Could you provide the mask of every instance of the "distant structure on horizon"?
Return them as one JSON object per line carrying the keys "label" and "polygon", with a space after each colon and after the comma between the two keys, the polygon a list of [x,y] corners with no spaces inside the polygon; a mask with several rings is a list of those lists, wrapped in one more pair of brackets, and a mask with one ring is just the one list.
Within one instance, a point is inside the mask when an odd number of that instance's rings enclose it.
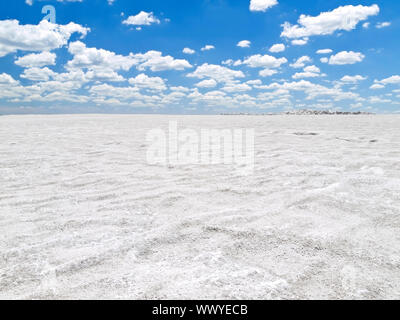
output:
{"label": "distant structure on horizon", "polygon": [[343,111],[321,110],[317,110],[304,109],[300,110],[293,110],[280,113],[265,113],[261,114],[243,113],[222,113],[219,115],[245,115],[249,116],[260,115],[373,115],[374,113],[365,112],[359,111],[353,112],[347,111]]}
{"label": "distant structure on horizon", "polygon": [[342,111],[322,110],[315,110],[303,109],[301,110],[294,110],[285,112],[282,114],[291,115],[370,115],[374,113],[363,112],[359,111],[354,112],[346,111]]}

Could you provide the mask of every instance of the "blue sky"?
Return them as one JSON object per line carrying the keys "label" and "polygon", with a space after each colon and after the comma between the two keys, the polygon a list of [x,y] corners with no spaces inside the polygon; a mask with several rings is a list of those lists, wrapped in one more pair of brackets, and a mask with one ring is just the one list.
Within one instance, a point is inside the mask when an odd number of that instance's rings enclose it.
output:
{"label": "blue sky", "polygon": [[[361,1],[314,0],[306,1],[282,0],[148,0],[144,1],[126,0],[57,0],[52,1],[28,0],[18,0],[10,2],[2,1],[0,7],[0,113],[61,113],[106,112],[210,114],[225,112],[266,113],[297,109],[332,109],[386,113],[400,112],[400,63],[398,57],[400,46],[398,39],[400,24],[400,2],[391,0]],[[56,14],[54,23],[43,20],[42,8],[46,5],[54,6]]]}

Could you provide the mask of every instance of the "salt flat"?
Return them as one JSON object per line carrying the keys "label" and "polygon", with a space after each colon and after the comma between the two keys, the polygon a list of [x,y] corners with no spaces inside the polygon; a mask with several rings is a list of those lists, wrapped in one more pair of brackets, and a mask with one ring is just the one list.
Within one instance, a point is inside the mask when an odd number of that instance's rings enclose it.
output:
{"label": "salt flat", "polygon": [[[57,116],[0,116],[0,298],[47,299],[102,299],[106,298],[151,299],[155,298],[182,299],[362,299],[400,298],[400,116],[230,116],[61,115]],[[169,120],[175,120],[184,128],[255,128],[255,174],[238,176],[229,165],[150,166],[146,162],[146,132],[156,127],[167,128]]]}

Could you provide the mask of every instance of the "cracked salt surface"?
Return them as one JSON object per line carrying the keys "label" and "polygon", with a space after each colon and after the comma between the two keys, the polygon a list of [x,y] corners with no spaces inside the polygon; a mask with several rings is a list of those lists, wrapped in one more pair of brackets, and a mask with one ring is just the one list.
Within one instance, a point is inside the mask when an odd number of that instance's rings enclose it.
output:
{"label": "cracked salt surface", "polygon": [[[3,116],[0,122],[0,298],[47,299],[102,299],[109,298],[150,299],[154,298],[185,299],[367,299],[400,298],[400,116],[277,116],[273,117],[78,115],[74,116]],[[156,127],[167,128],[169,120],[177,120],[180,126],[194,129],[207,128],[254,128],[256,132],[256,162],[254,175],[239,176],[227,165],[209,166],[192,165],[167,167],[147,166],[145,132]]]}

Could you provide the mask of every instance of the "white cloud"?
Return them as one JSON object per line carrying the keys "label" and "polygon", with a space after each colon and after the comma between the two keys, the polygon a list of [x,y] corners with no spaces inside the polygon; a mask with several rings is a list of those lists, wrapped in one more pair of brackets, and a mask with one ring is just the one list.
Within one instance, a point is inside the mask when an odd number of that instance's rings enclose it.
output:
{"label": "white cloud", "polygon": [[68,72],[62,73],[58,73],[54,75],[54,79],[59,82],[62,83],[73,83],[75,87],[80,88],[84,83],[88,81],[87,77],[86,79],[86,74],[81,70],[77,69],[75,70],[71,70]]}
{"label": "white cloud", "polygon": [[174,87],[170,87],[171,92],[172,91],[181,92],[189,92],[190,90],[189,88],[181,86],[172,86]]}
{"label": "white cloud", "polygon": [[182,52],[186,54],[194,54],[196,51],[187,47],[185,48],[184,48]]}
{"label": "white cloud", "polygon": [[374,90],[381,89],[385,88],[385,86],[381,84],[377,84],[377,83],[372,85],[371,84],[370,89]]}
{"label": "white cloud", "polygon": [[14,79],[13,78],[13,77],[8,74],[4,73],[0,74],[0,84],[17,84],[18,82]]}
{"label": "white cloud", "polygon": [[366,22],[362,24],[362,26],[364,29],[368,29],[370,25],[370,22]]}
{"label": "white cloud", "polygon": [[141,26],[145,25],[148,26],[152,24],[160,24],[160,20],[154,16],[153,12],[149,12],[141,11],[140,13],[134,16],[129,16],[125,21],[124,19],[123,24],[130,25],[136,25]]}
{"label": "white cloud", "polygon": [[38,68],[34,67],[36,68],[25,69],[23,75],[22,73],[20,77],[26,79],[34,81],[47,81],[56,74],[55,72],[46,67],[44,68]]}
{"label": "white cloud", "polygon": [[370,97],[369,98],[369,102],[373,104],[380,103],[389,103],[392,101],[388,99],[383,99],[380,97],[376,96],[372,96]]}
{"label": "white cloud", "polygon": [[118,82],[125,81],[125,78],[117,73],[117,72],[109,68],[98,68],[96,69],[92,69],[86,72],[85,76],[85,80],[88,81],[107,81]]}
{"label": "white cloud", "polygon": [[264,55],[256,54],[258,55],[254,55],[247,58],[242,62],[238,61],[236,65],[244,64],[252,68],[260,68],[271,69],[278,68],[283,64],[287,63],[287,59],[283,57],[284,58],[278,58],[268,55]]}
{"label": "white cloud", "polygon": [[240,41],[237,45],[239,47],[246,48],[250,47],[251,43],[249,40],[244,40]]}
{"label": "white cloud", "polygon": [[308,63],[312,62],[312,59],[308,56],[303,56],[299,58],[292,64],[290,64],[290,67],[297,68],[304,68],[305,64]]}
{"label": "white cloud", "polygon": [[259,73],[260,76],[263,77],[268,77],[273,75],[277,73],[277,71],[273,69],[263,69],[265,70],[261,70]]}
{"label": "white cloud", "polygon": [[257,80],[250,80],[246,82],[247,84],[252,85],[258,85],[256,86],[262,85],[262,81],[259,79],[255,79]]}
{"label": "white cloud", "polygon": [[272,47],[268,50],[273,53],[277,53],[285,51],[285,45],[283,44],[276,44],[272,46],[270,46]]}
{"label": "white cloud", "polygon": [[329,59],[329,64],[334,65],[339,65],[354,64],[362,61],[365,57],[362,53],[350,51],[351,52],[343,51],[336,54],[337,55],[332,55]]}
{"label": "white cloud", "polygon": [[307,44],[309,40],[308,38],[303,38],[305,39],[295,39],[291,41],[291,44],[297,46],[302,46]]}
{"label": "white cloud", "polygon": [[383,85],[390,84],[400,84],[400,77],[399,75],[395,75],[393,76],[392,76],[388,78],[378,81],[379,80],[375,80],[376,83],[383,84]]}
{"label": "white cloud", "polygon": [[209,105],[225,105],[225,106],[231,103],[231,98],[227,96],[228,95],[224,92],[217,90],[206,92],[205,94],[201,94],[198,90],[197,88],[187,97],[198,103],[203,103]]}
{"label": "white cloud", "polygon": [[378,23],[376,26],[376,28],[380,29],[391,26],[391,22],[380,22],[382,23]]}
{"label": "white cloud", "polygon": [[325,57],[324,57],[319,60],[323,63],[328,63],[329,62],[329,58]]}
{"label": "white cloud", "polygon": [[269,85],[264,87],[263,89],[268,90],[270,89],[275,90],[282,90],[303,92],[307,95],[306,99],[310,100],[314,99],[318,97],[329,97],[335,101],[339,101],[349,99],[358,101],[361,97],[356,93],[350,92],[346,92],[337,87],[333,88],[329,88],[321,85],[312,83],[306,80],[301,80],[296,82],[273,83]]}
{"label": "white cloud", "polygon": [[162,78],[158,77],[150,77],[145,74],[141,73],[143,74],[140,74],[134,78],[129,79],[129,84],[137,86],[135,87],[142,88],[157,91],[162,91],[167,89],[165,82]]}
{"label": "white cloud", "polygon": [[22,57],[19,57],[15,62],[16,65],[26,68],[39,67],[41,67],[49,65],[55,65],[56,55],[56,54],[48,52],[41,52],[43,53],[35,54],[29,54]]}
{"label": "white cloud", "polygon": [[209,80],[204,80],[196,84],[197,87],[204,88],[212,88],[217,86],[217,82],[213,79],[207,79]]}
{"label": "white cloud", "polygon": [[319,50],[315,53],[320,54],[322,55],[323,54],[330,54],[334,51],[331,49],[323,49]]}
{"label": "white cloud", "polygon": [[278,4],[278,1],[276,0],[251,0],[250,3],[250,11],[260,11],[264,12],[268,10],[270,8]]}
{"label": "white cloud", "polygon": [[73,55],[73,59],[67,63],[68,68],[85,68],[93,70],[94,69],[100,69],[123,70],[127,71],[131,69],[138,62],[131,53],[129,56],[116,55],[118,54],[107,50],[94,48],[87,48],[85,44],[81,41],[77,41],[69,44],[69,52]]}
{"label": "white cloud", "polygon": [[199,78],[200,79],[208,78],[213,79],[218,82],[230,82],[236,78],[244,78],[245,76],[242,71],[238,71],[227,68],[222,66],[205,63],[197,68],[194,72],[187,75],[187,77]]}
{"label": "white cloud", "polygon": [[134,59],[137,59],[139,62],[138,70],[144,70],[148,68],[152,71],[156,71],[177,70],[181,71],[188,68],[192,68],[192,66],[187,60],[181,59],[176,59],[171,56],[162,56],[162,52],[156,51],[149,51],[144,54],[139,54],[133,55]]}
{"label": "white cloud", "polygon": [[329,12],[323,12],[319,15],[315,17],[302,14],[298,21],[298,25],[292,25],[287,22],[283,25],[284,30],[281,35],[282,37],[291,38],[301,38],[318,35],[328,35],[332,34],[336,31],[341,30],[349,31],[355,28],[359,22],[367,19],[371,16],[377,15],[380,10],[377,4],[370,6],[364,6],[360,5],[356,6],[351,5],[341,6]]}
{"label": "white cloud", "polygon": [[304,68],[305,73],[306,72],[319,73],[320,73],[320,69],[314,65],[310,66],[308,66]]}
{"label": "white cloud", "polygon": [[252,90],[252,89],[248,84],[242,83],[229,83],[224,87],[222,89],[223,91],[228,92],[242,92]]}
{"label": "white cloud", "polygon": [[72,22],[67,25],[62,25],[52,24],[45,20],[40,22],[38,25],[20,25],[18,20],[2,20],[0,23],[0,57],[19,51],[50,51],[54,49],[60,48],[66,45],[72,34],[79,33],[84,37],[90,29],[81,26]]}
{"label": "white cloud", "polygon": [[120,70],[129,71],[133,66],[137,66],[138,70],[142,71],[148,68],[153,71],[178,70],[182,70],[193,67],[188,61],[180,59],[175,59],[170,56],[162,56],[162,53],[158,51],[149,51],[143,54],[135,54],[131,53],[127,56],[123,56],[107,50],[94,48],[87,48],[85,44],[79,41],[70,44],[69,49],[70,53],[75,57],[67,64],[69,68],[86,68],[90,70],[99,70],[103,69]]}
{"label": "white cloud", "polygon": [[232,59],[228,59],[226,60],[225,60],[221,62],[223,65],[227,65],[230,66],[234,64],[234,61]]}
{"label": "white cloud", "polygon": [[351,76],[347,75],[341,78],[342,83],[343,82],[350,83],[356,83],[360,81],[366,80],[367,78],[360,75]]}
{"label": "white cloud", "polygon": [[317,67],[313,65],[312,66],[308,66],[304,68],[304,72],[300,72],[295,74],[292,76],[294,79],[307,78],[311,78],[323,76],[320,73],[320,69]]}
{"label": "white cloud", "polygon": [[148,107],[155,106],[160,103],[161,97],[157,95],[153,95],[149,96],[141,94],[139,88],[135,87],[118,87],[112,86],[108,84],[100,84],[91,87],[89,91],[95,99],[93,100],[96,102],[102,104],[110,98],[113,104],[120,104],[119,100],[123,102],[123,104],[127,104],[138,107]]}
{"label": "white cloud", "polygon": [[204,46],[202,49],[201,47],[201,51],[207,51],[215,49],[216,48],[212,45],[208,45]]}

